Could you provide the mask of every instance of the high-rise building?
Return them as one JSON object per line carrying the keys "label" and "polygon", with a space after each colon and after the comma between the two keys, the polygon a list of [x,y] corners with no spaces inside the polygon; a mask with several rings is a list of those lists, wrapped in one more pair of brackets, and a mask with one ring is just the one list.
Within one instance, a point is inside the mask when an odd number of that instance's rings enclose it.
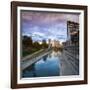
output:
{"label": "high-rise building", "polygon": [[76,44],[76,43],[79,44],[79,23],[74,22],[70,21],[67,21],[67,40],[69,45]]}
{"label": "high-rise building", "polygon": [[57,40],[53,40],[52,45],[52,47],[60,48],[60,42]]}
{"label": "high-rise building", "polygon": [[48,41],[48,48],[51,48],[52,46],[52,42],[50,38]]}

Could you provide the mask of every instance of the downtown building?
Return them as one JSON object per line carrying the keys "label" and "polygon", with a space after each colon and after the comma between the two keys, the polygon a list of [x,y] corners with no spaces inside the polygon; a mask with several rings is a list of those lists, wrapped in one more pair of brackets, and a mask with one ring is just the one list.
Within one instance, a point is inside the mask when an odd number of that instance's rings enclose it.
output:
{"label": "downtown building", "polygon": [[63,42],[64,49],[72,55],[72,56],[77,57],[78,60],[79,58],[79,23],[71,21],[67,21],[67,38],[66,42]]}
{"label": "downtown building", "polygon": [[72,46],[76,45],[79,46],[79,23],[74,22],[70,21],[67,21],[67,38],[66,42],[63,42],[63,45],[66,46],[71,46],[74,45]]}
{"label": "downtown building", "polygon": [[78,45],[79,47],[79,23],[74,22],[70,21],[67,21],[67,42],[69,46],[72,45],[70,46],[74,45]]}
{"label": "downtown building", "polygon": [[79,56],[79,23],[72,21],[67,21],[67,39],[64,43],[63,41],[63,54],[62,52],[63,59],[64,57],[67,61],[68,62],[69,62],[72,67],[76,67],[74,68],[76,75],[79,75],[80,71],[79,70],[79,61],[80,63]]}
{"label": "downtown building", "polygon": [[48,48],[51,49],[49,48],[57,49],[61,49],[62,47],[62,45],[59,40],[53,40],[49,39],[48,42]]}

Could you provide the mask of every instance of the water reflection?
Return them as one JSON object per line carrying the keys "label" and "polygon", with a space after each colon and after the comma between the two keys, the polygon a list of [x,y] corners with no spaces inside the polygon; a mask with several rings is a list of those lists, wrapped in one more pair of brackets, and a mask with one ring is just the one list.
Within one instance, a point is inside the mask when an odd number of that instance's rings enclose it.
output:
{"label": "water reflection", "polygon": [[46,61],[48,56],[49,55],[47,55],[43,57],[43,60]]}
{"label": "water reflection", "polygon": [[53,51],[51,55],[55,57],[60,57],[61,56],[61,52],[59,51],[55,52],[57,51]]}
{"label": "water reflection", "polygon": [[59,76],[60,74],[60,58],[58,57],[62,54],[59,52],[57,52],[53,51],[53,52],[48,55],[47,55],[43,57],[35,63],[30,66],[24,70],[23,69],[22,77],[42,77],[55,76]]}

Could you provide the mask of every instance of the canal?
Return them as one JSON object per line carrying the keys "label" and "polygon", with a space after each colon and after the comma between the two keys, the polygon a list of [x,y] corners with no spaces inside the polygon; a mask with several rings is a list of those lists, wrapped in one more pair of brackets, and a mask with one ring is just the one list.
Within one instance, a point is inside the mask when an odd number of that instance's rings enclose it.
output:
{"label": "canal", "polygon": [[45,56],[40,59],[36,62],[25,69],[24,69],[22,73],[22,77],[26,78],[24,77],[28,78],[31,77],[29,78],[34,77],[42,77],[55,76],[60,76],[60,64],[61,66],[60,61],[61,59],[60,58],[61,52],[60,51],[54,52],[56,51],[52,51],[52,52]]}

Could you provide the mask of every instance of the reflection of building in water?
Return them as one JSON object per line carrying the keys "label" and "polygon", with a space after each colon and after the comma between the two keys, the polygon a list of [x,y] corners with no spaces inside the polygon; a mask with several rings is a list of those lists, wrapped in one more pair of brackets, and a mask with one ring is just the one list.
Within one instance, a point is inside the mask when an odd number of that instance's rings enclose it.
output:
{"label": "reflection of building in water", "polygon": [[43,57],[43,60],[46,61],[48,56],[49,55],[47,55]]}
{"label": "reflection of building in water", "polygon": [[59,51],[57,52],[53,51],[51,55],[56,57],[60,57],[61,56],[61,52]]}

